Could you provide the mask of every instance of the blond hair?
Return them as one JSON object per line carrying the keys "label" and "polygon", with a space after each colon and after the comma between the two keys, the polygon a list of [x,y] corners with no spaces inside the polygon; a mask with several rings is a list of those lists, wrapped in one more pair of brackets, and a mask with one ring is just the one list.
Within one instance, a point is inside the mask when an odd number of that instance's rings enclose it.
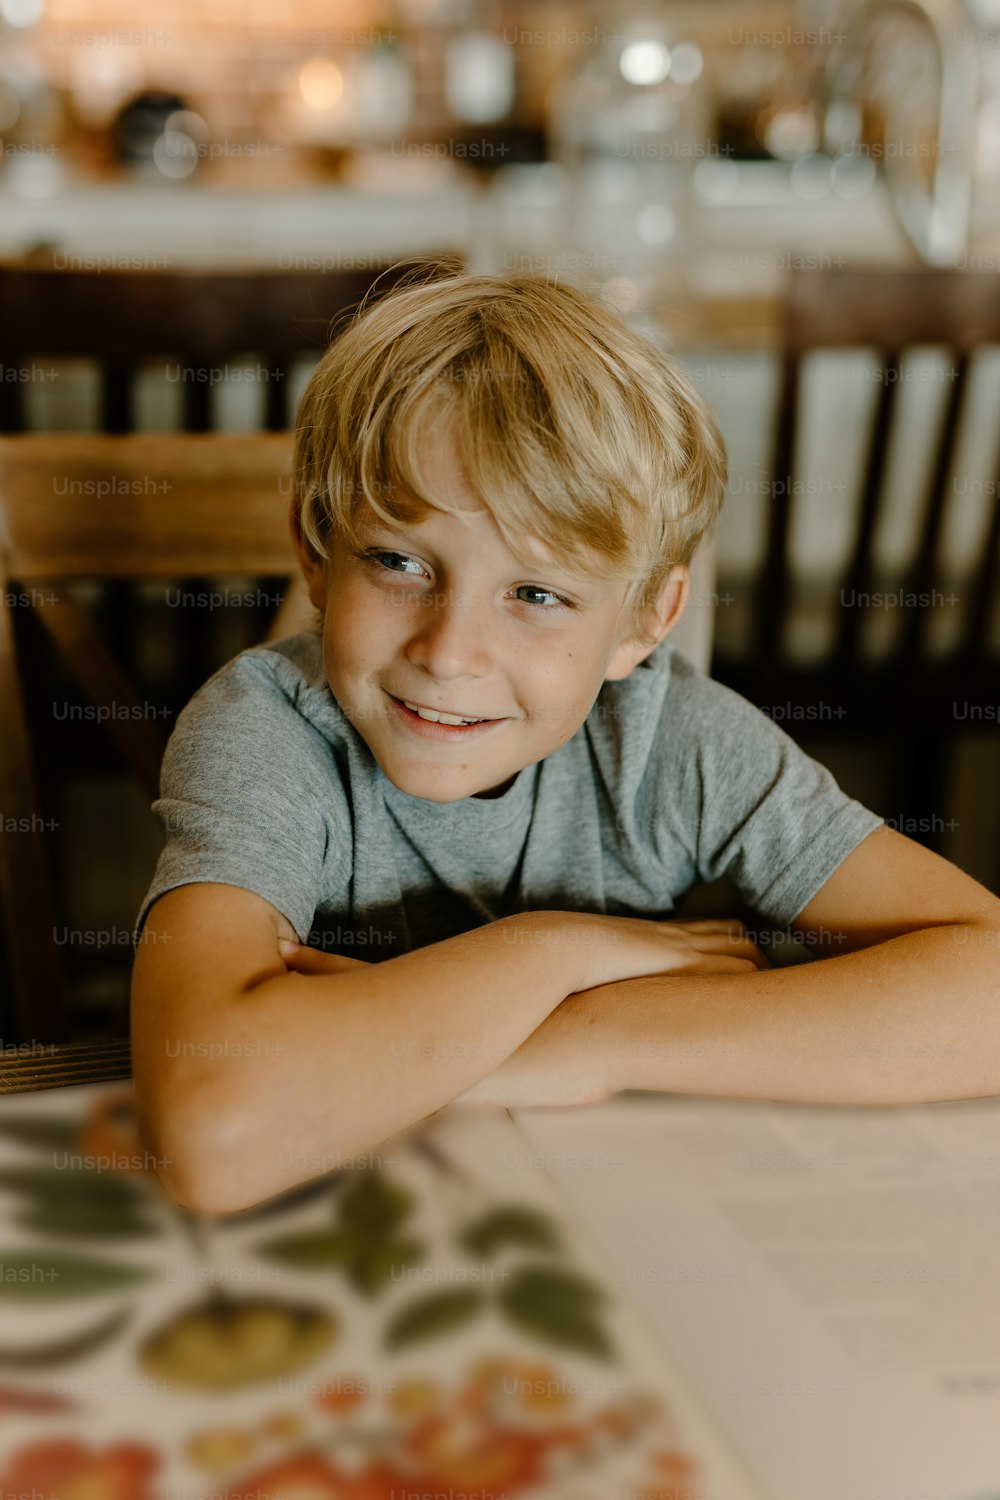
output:
{"label": "blond hair", "polygon": [[328,559],[334,535],[360,547],[358,524],[367,505],[386,522],[413,523],[431,508],[463,515],[427,491],[419,469],[418,448],[428,415],[439,408],[456,421],[468,481],[514,555],[523,556],[526,537],[537,539],[569,567],[589,577],[628,580],[621,612],[625,637],[649,641],[642,626],[674,564],[688,564],[698,542],[718,517],[726,480],[725,450],[717,426],[697,391],[666,355],[590,294],[535,272],[506,275],[445,274],[427,265],[403,277],[389,294],[360,306],[318,364],[298,406],[295,439],[295,493],[303,538],[316,558]]}

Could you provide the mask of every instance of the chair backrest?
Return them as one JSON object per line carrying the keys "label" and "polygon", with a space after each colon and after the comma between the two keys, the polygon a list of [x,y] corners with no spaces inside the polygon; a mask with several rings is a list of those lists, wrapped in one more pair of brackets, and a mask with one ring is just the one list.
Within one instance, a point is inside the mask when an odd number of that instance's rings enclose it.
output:
{"label": "chair backrest", "polygon": [[17,1026],[24,1040],[64,1040],[67,1017],[64,979],[57,962],[47,857],[25,705],[25,684],[19,665],[15,614],[26,607],[45,630],[61,660],[90,702],[89,716],[103,724],[151,799],[158,794],[159,767],[168,732],[162,712],[151,713],[95,626],[90,614],[65,592],[67,584],[86,579],[272,577],[290,573],[297,567],[286,519],[291,492],[292,434],[251,434],[90,436],[35,434],[0,437],[0,723],[0,807],[7,816],[0,822],[0,899]]}
{"label": "chair backrest", "polygon": [[[264,359],[265,427],[279,431],[289,423],[289,373],[295,360],[322,353],[330,341],[332,324],[371,291],[373,298],[387,293],[417,262],[437,265],[442,273],[462,269],[462,258],[451,251],[412,259],[348,265],[328,271],[67,271],[32,265],[0,264],[0,334],[6,368],[28,368],[33,359],[88,359],[101,368],[101,430],[120,434],[135,429],[134,387],[137,370],[154,358],[169,358],[183,364],[183,427],[196,433],[210,428],[213,375],[229,361],[250,355]],[[25,431],[24,380],[0,381],[0,432]]]}
{"label": "chair backrest", "polygon": [[[933,455],[920,501],[918,542],[905,591],[919,596],[930,592],[937,576],[949,481],[956,455],[956,441],[968,387],[971,357],[977,346],[1000,342],[1000,280],[994,272],[856,267],[792,271],[784,308],[781,378],[768,500],[766,553],[759,581],[751,653],[756,662],[775,664],[782,659],[790,593],[788,545],[795,490],[794,459],[800,412],[800,378],[803,359],[814,350],[875,347],[882,372],[863,467],[857,528],[842,582],[843,589],[868,594],[873,576],[873,544],[883,505],[887,454],[898,403],[900,364],[906,350],[921,346],[942,346],[950,351],[952,363]],[[971,668],[985,656],[991,612],[997,589],[1000,500],[996,484],[981,558],[969,585],[969,606],[955,659]],[[929,610],[910,609],[891,663],[901,677],[913,673],[923,653]],[[862,611],[852,608],[839,611],[833,657],[838,672],[860,670],[859,639]],[[1000,450],[992,472],[1000,480]]]}
{"label": "chair backrest", "polygon": [[[160,368],[180,397],[179,424],[188,432],[205,432],[214,425],[214,393],[223,380],[246,380],[264,396],[259,416],[251,418],[269,431],[285,431],[291,421],[296,365],[322,355],[336,329],[363,299],[379,300],[415,268],[430,279],[463,270],[462,253],[444,251],[382,260],[330,255],[330,269],[297,271],[178,269],[168,271],[62,270],[46,264],[0,263],[0,358],[6,378],[0,381],[0,432],[19,433],[29,426],[31,379],[37,365],[83,360],[97,368],[101,400],[96,424],[106,433],[130,433],[137,423],[139,375]],[[217,633],[226,626],[210,605],[187,608],[161,649],[173,656],[169,669],[186,696],[209,674]],[[110,578],[99,585],[99,610],[133,676],[139,674],[140,617],[136,593],[127,581]],[[242,612],[248,630],[270,635],[291,633],[305,606],[294,574],[277,617],[257,623],[262,609]],[[41,675],[38,638],[27,632],[22,644],[23,665],[29,680]],[[188,593],[192,579],[181,574],[177,580]],[[81,640],[85,624],[78,620],[76,634]],[[229,558],[220,577],[233,570]]]}

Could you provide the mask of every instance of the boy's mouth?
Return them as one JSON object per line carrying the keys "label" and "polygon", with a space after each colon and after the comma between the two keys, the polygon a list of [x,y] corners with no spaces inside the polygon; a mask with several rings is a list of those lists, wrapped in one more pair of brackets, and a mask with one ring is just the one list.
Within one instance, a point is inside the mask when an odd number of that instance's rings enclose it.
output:
{"label": "boy's mouth", "polygon": [[434,718],[425,717],[414,707],[408,706],[408,702],[387,693],[401,719],[411,729],[427,738],[445,742],[461,739],[504,723],[505,719],[481,719],[456,723],[449,721],[459,716],[448,715],[448,722],[437,716],[437,710],[424,710],[435,714]]}

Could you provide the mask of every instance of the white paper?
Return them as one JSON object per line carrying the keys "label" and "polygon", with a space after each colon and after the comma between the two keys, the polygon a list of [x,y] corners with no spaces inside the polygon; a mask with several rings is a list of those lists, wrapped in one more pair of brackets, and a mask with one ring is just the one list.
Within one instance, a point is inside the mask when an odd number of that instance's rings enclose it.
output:
{"label": "white paper", "polygon": [[[603,1250],[615,1276],[684,1372],[771,1500],[1000,1500],[1000,1100],[968,1100],[909,1107],[864,1108],[630,1094],[587,1108],[517,1111],[516,1120]],[[621,1160],[616,1170],[574,1171],[560,1167],[560,1158],[598,1153]]]}

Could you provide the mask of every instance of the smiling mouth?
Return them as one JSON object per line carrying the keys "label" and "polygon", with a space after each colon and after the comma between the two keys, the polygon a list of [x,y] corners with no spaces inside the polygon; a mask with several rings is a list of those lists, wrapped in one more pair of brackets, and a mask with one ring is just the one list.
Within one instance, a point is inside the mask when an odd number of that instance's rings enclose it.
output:
{"label": "smiling mouth", "polygon": [[438,722],[453,728],[480,723],[495,723],[497,719],[484,716],[463,715],[422,705],[390,695],[410,712],[415,714],[425,722]]}
{"label": "smiling mouth", "polygon": [[408,731],[422,739],[445,744],[449,743],[458,744],[500,729],[503,724],[511,721],[507,718],[485,719],[469,722],[451,723],[443,720],[426,718],[407,706],[408,700],[402,700],[387,692],[396,714],[401,718]]}

